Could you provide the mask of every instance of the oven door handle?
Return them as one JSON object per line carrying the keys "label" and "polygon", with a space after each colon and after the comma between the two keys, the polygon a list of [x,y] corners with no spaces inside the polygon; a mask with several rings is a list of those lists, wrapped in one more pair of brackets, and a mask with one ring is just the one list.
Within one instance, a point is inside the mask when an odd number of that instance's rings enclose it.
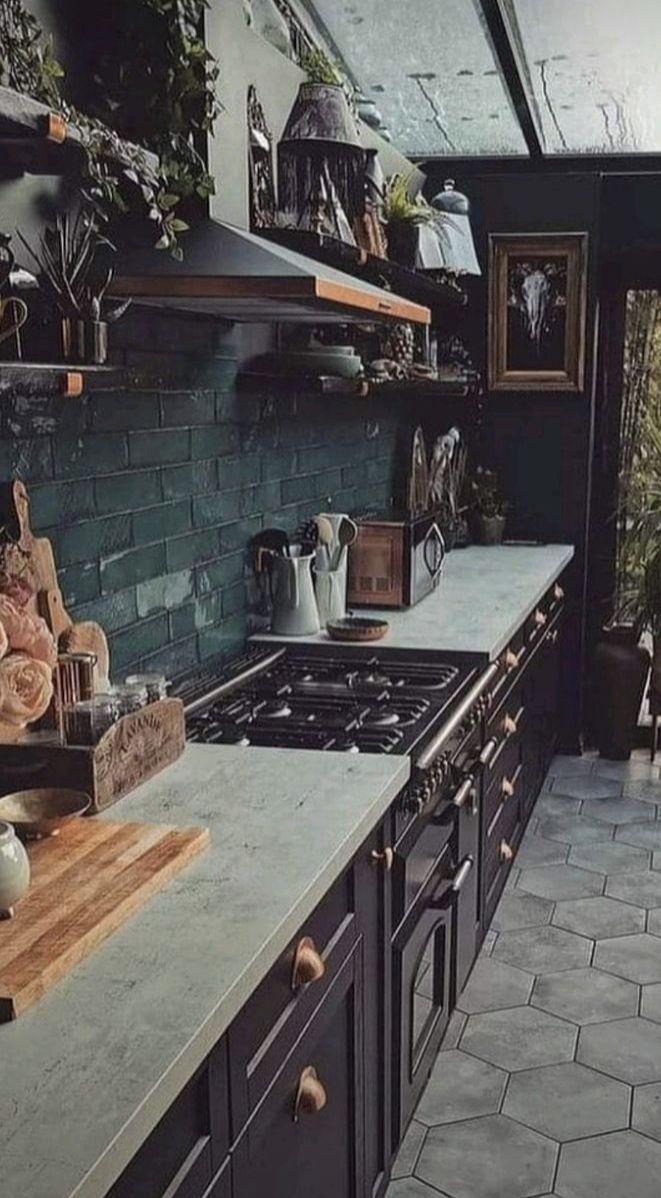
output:
{"label": "oven door handle", "polygon": [[440,895],[437,893],[434,898],[429,901],[428,907],[433,910],[444,911],[460,892],[474,865],[474,857],[467,855],[450,878],[446,879]]}

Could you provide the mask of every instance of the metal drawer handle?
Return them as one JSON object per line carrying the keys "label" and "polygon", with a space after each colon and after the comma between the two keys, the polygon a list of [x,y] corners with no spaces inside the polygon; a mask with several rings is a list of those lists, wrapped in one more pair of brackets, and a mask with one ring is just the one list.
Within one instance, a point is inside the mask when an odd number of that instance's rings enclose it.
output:
{"label": "metal drawer handle", "polygon": [[504,656],[504,664],[508,673],[516,669],[520,666],[521,660],[525,653],[525,647],[523,647],[517,655],[511,650],[507,650]]}
{"label": "metal drawer handle", "polygon": [[387,847],[381,852],[372,849],[370,856],[373,863],[382,863],[386,872],[391,872],[394,862],[394,851],[391,847]]}
{"label": "metal drawer handle", "polygon": [[325,1089],[318,1076],[316,1069],[309,1065],[302,1072],[299,1079],[294,1106],[293,1118],[294,1122],[298,1122],[301,1114],[317,1114],[327,1105],[327,1095]]}
{"label": "metal drawer handle", "polygon": [[500,860],[504,862],[513,860],[514,855],[514,851],[507,841],[503,839],[500,843],[499,848],[499,854]]}
{"label": "metal drawer handle", "polygon": [[473,775],[469,775],[461,785],[455,794],[453,800],[454,807],[462,808],[471,796],[475,786],[475,779]]}
{"label": "metal drawer handle", "polygon": [[478,761],[481,766],[488,766],[499,744],[497,738],[491,737],[485,744],[479,756]]}
{"label": "metal drawer handle", "polygon": [[474,860],[472,856],[467,856],[457,870],[452,880],[451,887],[454,892],[458,893],[461,889],[474,865]]}
{"label": "metal drawer handle", "polygon": [[542,628],[546,625],[548,617],[542,610],[538,608],[534,614],[534,620],[535,624],[538,628]]}
{"label": "metal drawer handle", "polygon": [[295,952],[292,971],[291,987],[294,991],[319,979],[325,974],[325,964],[316,947],[314,940],[310,937],[304,937],[298,942]]}

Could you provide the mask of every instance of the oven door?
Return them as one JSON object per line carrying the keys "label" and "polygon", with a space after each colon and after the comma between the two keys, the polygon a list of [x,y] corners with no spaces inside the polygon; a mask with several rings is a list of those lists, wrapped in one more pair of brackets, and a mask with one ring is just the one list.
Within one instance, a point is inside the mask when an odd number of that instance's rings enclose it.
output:
{"label": "oven door", "polygon": [[433,1064],[451,1013],[452,1001],[457,899],[463,883],[472,871],[473,861],[469,857],[457,868],[448,844],[432,877],[393,938],[394,1026],[394,1084],[393,1129],[395,1142],[399,1142],[414,1111]]}

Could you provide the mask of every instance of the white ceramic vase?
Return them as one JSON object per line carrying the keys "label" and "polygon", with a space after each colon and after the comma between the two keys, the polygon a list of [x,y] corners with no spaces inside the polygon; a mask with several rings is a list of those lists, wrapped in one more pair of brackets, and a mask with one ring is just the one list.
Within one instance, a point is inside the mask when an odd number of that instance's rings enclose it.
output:
{"label": "white ceramic vase", "polygon": [[15,832],[11,824],[0,822],[0,919],[12,918],[14,914],[14,906],[28,890],[30,881],[30,867],[27,852]]}

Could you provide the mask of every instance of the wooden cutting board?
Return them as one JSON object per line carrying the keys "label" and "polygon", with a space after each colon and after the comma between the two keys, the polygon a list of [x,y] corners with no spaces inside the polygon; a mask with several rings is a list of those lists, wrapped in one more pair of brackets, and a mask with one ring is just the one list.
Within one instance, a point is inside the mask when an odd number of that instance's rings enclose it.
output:
{"label": "wooden cutting board", "polygon": [[34,1003],[69,970],[88,955],[209,844],[209,831],[202,828],[177,828],[154,824],[106,822],[90,819],[75,819],[63,827],[59,836],[27,844],[33,874],[30,890],[17,905],[14,919],[0,922],[0,1023],[12,1020]]}

